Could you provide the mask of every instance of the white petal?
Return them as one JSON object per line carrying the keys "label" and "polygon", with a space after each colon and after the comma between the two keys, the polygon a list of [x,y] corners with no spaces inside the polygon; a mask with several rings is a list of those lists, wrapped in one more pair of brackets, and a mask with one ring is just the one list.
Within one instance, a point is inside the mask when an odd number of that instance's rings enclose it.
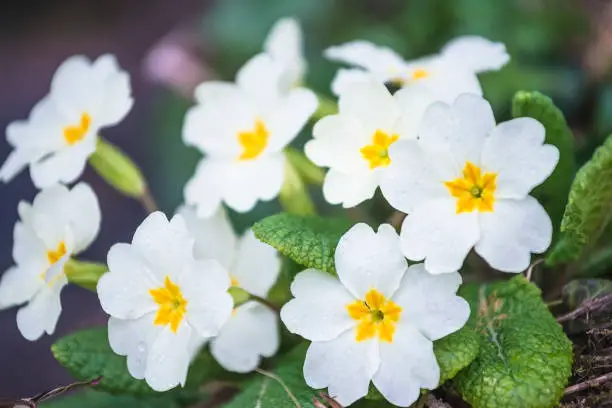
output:
{"label": "white petal", "polygon": [[495,43],[487,39],[477,36],[462,36],[454,39],[447,43],[443,48],[441,52],[442,56],[453,64],[464,67],[469,70],[476,73],[499,70],[510,60],[510,58],[503,43]]}
{"label": "white petal", "polygon": [[559,152],[555,146],[544,144],[545,136],[545,128],[540,122],[531,118],[518,118],[499,124],[491,133],[485,143],[482,153],[482,165],[488,171],[497,173],[495,197],[521,199],[528,195],[531,190],[549,177],[558,162]]}
{"label": "white petal", "polygon": [[380,173],[366,170],[351,174],[345,174],[336,170],[332,169],[327,172],[324,180],[323,189],[324,198],[331,204],[342,204],[344,208],[349,208],[354,207],[364,201],[372,198],[378,186]]}
{"label": "white petal", "polygon": [[481,213],[480,220],[481,236],[475,248],[476,252],[486,260],[493,268],[506,272],[521,272],[529,266],[530,260],[530,253],[543,253],[550,246],[552,234],[552,226],[550,218],[543,207],[531,195],[522,200],[496,200],[494,204],[494,211],[489,213]]}
{"label": "white petal", "polygon": [[387,224],[380,225],[377,234],[367,224],[361,223],[355,225],[341,237],[335,252],[335,264],[338,275],[344,286],[358,299],[364,299],[367,292],[372,288],[376,289],[389,298],[396,291],[407,268],[407,263],[400,249],[400,240],[393,227]]}
{"label": "white petal", "polygon": [[312,388],[319,389],[327,387],[329,396],[333,398],[343,406],[347,406],[366,395],[368,391],[370,382],[380,363],[378,352],[378,340],[372,340],[357,342],[353,330],[348,330],[337,338],[326,342],[313,342],[307,352],[304,364],[304,376],[307,384]]}
{"label": "white petal", "polygon": [[101,221],[101,213],[97,197],[89,185],[85,183],[80,183],[73,187],[70,193],[70,227],[74,235],[75,243],[74,251],[78,253],[86,249],[93,241],[99,232]]}
{"label": "white petal", "polygon": [[406,217],[401,229],[401,245],[404,255],[409,259],[415,261],[425,260],[425,268],[431,273],[435,274],[455,272],[460,269],[466,256],[479,238],[478,212],[474,212],[457,214],[455,199],[438,199],[425,202],[417,207]]}
{"label": "white petal", "polygon": [[194,250],[194,255],[196,259],[216,259],[226,270],[231,270],[236,257],[237,238],[232,226],[228,218],[225,210],[221,208],[209,218],[198,217],[195,210],[191,207],[183,206],[178,210],[178,214],[184,218],[188,229],[195,239]]}
{"label": "white petal", "polygon": [[277,279],[281,268],[281,261],[278,253],[273,247],[258,240],[252,231],[248,230],[240,240],[237,254],[235,262],[230,271],[232,277],[238,281],[238,285],[251,294],[265,298]]}
{"label": "white petal", "polygon": [[132,241],[132,246],[139,254],[159,280],[163,282],[166,276],[170,276],[182,268],[184,261],[192,259],[194,241],[187,229],[184,221],[180,215],[175,215],[170,222],[162,212],[157,211],[149,215],[140,225],[135,232]]}
{"label": "white petal", "polygon": [[33,298],[40,289],[44,286],[44,282],[40,277],[40,271],[37,276],[35,272],[26,270],[25,269],[14,266],[4,272],[0,279],[0,309],[3,309],[21,304],[26,302]]}
{"label": "white petal", "polygon": [[391,76],[400,72],[404,69],[405,65],[403,58],[390,48],[376,45],[367,41],[357,40],[340,45],[331,47],[325,50],[324,54],[326,58],[336,61],[343,62],[361,67],[369,71],[387,73]]}
{"label": "white petal", "polygon": [[371,136],[377,130],[381,130],[389,132],[393,127],[399,117],[400,109],[396,101],[386,88],[382,83],[372,81],[367,83],[356,84],[340,95],[338,104],[340,113],[344,115],[350,115],[359,119],[362,125]]}
{"label": "white petal", "polygon": [[403,88],[396,92],[393,97],[400,109],[401,114],[397,122],[394,126],[395,133],[399,135],[401,139],[416,139],[418,134],[422,119],[428,107],[433,103],[438,100],[435,93],[425,86],[416,85]]}
{"label": "white petal", "polygon": [[108,322],[108,334],[110,346],[115,353],[123,356],[127,356],[127,365],[129,373],[136,379],[144,379],[147,360],[148,355],[153,342],[162,330],[162,326],[154,325],[155,313],[149,313],[139,318],[131,320],[124,320],[111,317]]}
{"label": "white petal", "polygon": [[430,200],[449,197],[449,193],[443,183],[444,179],[437,173],[435,156],[430,156],[422,148],[419,142],[410,140],[399,140],[389,147],[390,164],[381,175],[380,185],[382,193],[391,206],[405,213],[410,213],[418,206]]}
{"label": "white petal", "polygon": [[433,155],[437,156],[437,166],[440,174],[448,180],[460,177],[467,161],[480,165],[481,154],[486,137],[495,126],[495,121],[492,110],[488,102],[480,96],[465,94],[458,97],[452,106],[439,102],[432,104],[426,111],[419,131],[420,141],[424,150]]}
{"label": "white petal", "polygon": [[[350,69],[341,68],[337,72],[331,84],[331,90],[335,95],[339,95],[345,92],[356,84],[365,83],[380,79],[378,77],[367,71],[360,69]],[[384,78],[379,81],[384,83]]]}
{"label": "white petal", "polygon": [[271,357],[277,352],[279,345],[278,318],[276,314],[267,307],[255,302],[247,302],[237,308],[231,318],[223,327],[220,333],[211,343],[211,353],[220,365],[227,370],[242,373],[253,371],[259,364],[262,357]]}
{"label": "white petal", "polygon": [[73,118],[78,117],[84,112],[100,112],[101,95],[104,95],[104,83],[98,80],[94,74],[91,63],[86,57],[78,55],[79,56],[72,56],[62,63],[55,73],[52,80],[50,93],[51,97],[58,105],[65,116]]}
{"label": "white petal", "polygon": [[458,330],[465,325],[470,314],[469,304],[455,293],[462,282],[461,275],[457,272],[439,275],[433,275],[426,271],[422,263],[410,266],[397,292],[393,297],[393,301],[403,308],[400,321],[405,321],[412,325],[431,341],[437,340]]}
{"label": "white petal", "polygon": [[190,358],[188,347],[192,334],[192,330],[190,326],[185,324],[181,324],[177,332],[172,332],[169,326],[166,326],[158,335],[151,346],[146,365],[145,376],[146,382],[153,390],[162,392],[173,388],[180,384],[184,385],[186,378],[190,362]]}
{"label": "white petal", "polygon": [[19,222],[15,224],[13,238],[14,243],[12,252],[13,258],[18,265],[25,267],[22,272],[30,274],[39,278],[41,274],[48,265],[47,250],[44,243],[39,236],[35,233],[32,225],[24,225],[24,223]]}
{"label": "white petal", "polygon": [[50,287],[46,286],[40,290],[28,304],[17,311],[17,325],[20,332],[27,340],[34,341],[41,337],[44,333],[53,334],[58,320],[62,310],[60,295],[62,289],[64,285],[54,285]]}
{"label": "white petal", "polygon": [[15,177],[28,165],[29,161],[22,152],[18,151],[12,151],[9,155],[5,161],[0,168],[0,180],[6,183],[10,181]]}
{"label": "white petal", "polygon": [[348,314],[347,305],[356,301],[338,279],[327,273],[313,269],[309,269],[298,274],[291,285],[291,292],[295,298],[284,305],[281,310],[281,319],[290,332],[295,333],[311,341],[324,341],[334,339],[341,333],[356,325],[356,323]]}
{"label": "white petal", "polygon": [[59,182],[66,184],[71,184],[83,173],[88,157],[95,152],[95,137],[91,137],[70,147],[66,147],[52,154],[40,161],[30,164],[30,172],[34,185],[38,188],[45,188]]}
{"label": "white petal", "polygon": [[67,230],[71,229],[71,197],[69,189],[62,185],[56,184],[39,192],[33,201],[31,219],[31,227],[35,234],[44,242],[46,254],[46,249],[55,249],[60,241],[65,241]]}
{"label": "white petal", "polygon": [[105,98],[101,107],[98,120],[101,127],[106,127],[115,125],[124,119],[130,111],[134,104],[134,100],[131,95],[130,76],[125,72],[116,72],[104,81],[105,94]]}
{"label": "white petal", "polygon": [[266,148],[266,152],[277,152],[281,150],[293,140],[298,135],[318,106],[318,100],[315,94],[310,90],[303,88],[290,90],[288,94],[279,100],[277,105],[264,119],[270,133],[270,137]]}
{"label": "white petal", "polygon": [[222,163],[206,159],[202,159],[197,166],[195,174],[186,184],[183,192],[185,202],[189,205],[194,206],[198,217],[205,218],[211,217],[217,212],[221,210],[222,197],[221,196],[222,190],[218,179],[213,176]]}
{"label": "white petal", "polygon": [[440,370],[433,351],[433,343],[422,335],[413,327],[407,324],[397,324],[392,343],[380,342],[380,365],[373,379],[373,383],[389,402],[397,406],[408,407],[418,399],[421,388],[430,389],[436,388],[439,382]]}
{"label": "white petal", "polygon": [[112,246],[107,257],[109,271],[100,278],[97,285],[97,292],[103,310],[110,315],[122,319],[136,319],[159,308],[148,291],[163,285],[163,280],[155,277],[139,253],[131,245],[119,243]]}
{"label": "white petal", "polygon": [[306,63],[303,56],[303,35],[298,21],[293,18],[280,18],[271,29],[264,43],[264,51],[272,56],[274,59],[283,63],[284,72],[282,78],[282,88],[286,90],[302,81],[306,68]]}
{"label": "white petal", "polygon": [[240,88],[246,92],[252,104],[258,108],[263,114],[278,103],[281,90],[281,79],[283,72],[283,66],[281,62],[273,60],[271,56],[267,54],[261,53],[251,58],[238,72],[236,76],[236,82]]}
{"label": "white petal", "polygon": [[207,81],[197,86],[194,92],[196,101],[201,104],[213,103],[219,100],[240,100],[243,96],[239,88],[234,84],[229,82],[215,81]]}
{"label": "white petal", "polygon": [[[435,95],[437,100],[450,104],[453,104],[457,98],[463,94],[471,94],[479,96],[483,94],[478,77],[472,72],[454,64],[450,64],[444,59],[437,56],[432,58],[427,58],[427,62],[424,68],[430,75],[425,78],[410,82],[406,85],[407,87],[416,86],[424,86],[430,89]],[[411,66],[410,71],[414,72],[415,69],[421,69],[424,67],[417,63]]]}
{"label": "white petal", "polygon": [[189,323],[201,337],[211,337],[216,336],[221,328],[231,316],[233,305],[233,299],[227,291],[230,285],[230,279],[227,271],[216,260],[195,261],[185,267],[178,284],[187,303],[187,312],[186,317]]}

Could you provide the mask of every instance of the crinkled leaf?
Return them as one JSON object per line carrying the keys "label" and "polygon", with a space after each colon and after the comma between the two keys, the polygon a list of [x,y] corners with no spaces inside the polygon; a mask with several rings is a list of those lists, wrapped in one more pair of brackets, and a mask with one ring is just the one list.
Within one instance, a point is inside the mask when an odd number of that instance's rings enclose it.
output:
{"label": "crinkled leaf", "polygon": [[315,408],[312,398],[319,398],[318,392],[310,388],[305,382],[302,369],[307,345],[303,344],[293,350],[280,360],[275,370],[267,375],[260,374],[247,385],[232,401],[225,405],[225,408],[240,408],[251,407],[264,408],[297,407],[296,401],[303,408]]}
{"label": "crinkled leaf", "polygon": [[564,286],[562,291],[564,303],[571,309],[575,309],[585,302],[609,293],[612,292],[612,281],[605,279],[578,279],[571,281]]}
{"label": "crinkled leaf", "polygon": [[[52,346],[52,351],[57,361],[61,363],[77,380],[88,380],[102,376],[102,380],[95,388],[99,390],[117,394],[149,395],[157,393],[150,388],[144,380],[136,380],[128,373],[126,358],[115,354],[109,346],[107,328],[97,328],[78,331],[59,340]],[[187,381],[186,390],[195,390],[203,383],[219,376],[223,371],[208,352],[202,352],[196,358],[190,367],[189,375]],[[177,389],[177,393],[182,393],[184,389]]]}
{"label": "crinkled leaf", "polygon": [[547,258],[547,264],[552,265],[574,261],[580,257],[585,247],[596,242],[610,220],[612,213],[612,135],[595,152],[592,158],[577,173],[569,194],[569,198],[561,224],[561,239]]}
{"label": "crinkled leaf", "polygon": [[480,354],[470,366],[460,372],[453,380],[454,385],[466,401],[476,408],[503,408],[507,407],[538,408],[554,407],[558,404],[571,373],[572,359],[572,345],[542,300],[540,290],[520,275],[508,281],[479,285],[471,284],[461,287],[460,292],[470,304],[472,312],[467,326],[478,332],[480,344]]}
{"label": "crinkled leaf", "polygon": [[102,392],[90,391],[83,392],[60,398],[59,399],[43,403],[40,408],[115,408],[119,407],[140,408],[179,408],[180,406],[174,399],[166,395],[161,396],[152,396],[144,398],[139,398],[127,395],[114,395]]}
{"label": "crinkled leaf", "polygon": [[434,352],[440,368],[440,384],[455,377],[459,372],[466,367],[476,359],[480,350],[480,346],[478,336],[475,331],[468,327],[465,327],[460,330],[452,334],[434,342]]}
{"label": "crinkled leaf", "polygon": [[335,249],[340,238],[351,226],[351,221],[344,219],[327,218],[304,216],[283,213],[268,217],[255,224],[252,229],[258,239],[270,245],[286,256],[303,266],[310,267],[329,272],[335,273],[334,260]]}
{"label": "crinkled leaf", "polygon": [[559,150],[559,161],[553,173],[544,183],[533,190],[532,194],[546,209],[553,222],[555,236],[557,235],[567,200],[575,169],[574,150],[574,138],[572,132],[567,125],[564,115],[554,104],[550,98],[537,92],[518,91],[513,100],[512,111],[513,117],[530,117],[537,120],[543,124],[546,130],[545,143],[555,145]]}

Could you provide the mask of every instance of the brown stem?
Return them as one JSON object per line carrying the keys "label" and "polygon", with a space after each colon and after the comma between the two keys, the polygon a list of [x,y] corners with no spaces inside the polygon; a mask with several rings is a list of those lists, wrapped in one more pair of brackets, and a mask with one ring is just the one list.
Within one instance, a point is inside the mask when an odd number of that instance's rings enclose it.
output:
{"label": "brown stem", "polygon": [[528,281],[532,281],[532,275],[535,267],[541,263],[544,262],[545,259],[544,258],[540,258],[540,259],[535,260],[529,267],[526,272],[526,277]]}
{"label": "brown stem", "polygon": [[574,319],[590,312],[596,310],[605,306],[612,302],[612,292],[601,297],[589,300],[585,302],[579,307],[573,311],[557,318],[557,322],[563,322]]}
{"label": "brown stem", "polygon": [[153,212],[158,211],[159,208],[150,190],[147,186],[142,194],[139,198],[139,200],[144,208],[148,213],[152,213]]}
{"label": "brown stem", "polygon": [[251,299],[256,301],[268,307],[276,312],[280,312],[280,308],[276,305],[272,303],[268,300],[262,297],[251,294],[249,294]]}
{"label": "brown stem", "polygon": [[589,388],[597,387],[609,381],[612,381],[612,372],[606,374],[599,377],[595,378],[573,385],[565,389],[564,395],[568,395],[579,392],[585,390]]}

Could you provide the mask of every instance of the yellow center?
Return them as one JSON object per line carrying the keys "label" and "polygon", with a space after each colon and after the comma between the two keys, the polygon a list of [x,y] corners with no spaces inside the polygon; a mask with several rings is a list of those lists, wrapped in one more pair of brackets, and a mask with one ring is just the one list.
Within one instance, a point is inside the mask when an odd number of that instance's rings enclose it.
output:
{"label": "yellow center", "polygon": [[153,289],[149,291],[155,302],[160,306],[155,318],[154,324],[164,326],[169,324],[171,329],[175,334],[178,330],[179,326],[186,313],[187,302],[184,298],[178,285],[173,283],[167,275],[165,278],[164,286],[157,289]]}
{"label": "yellow center", "polygon": [[231,287],[239,287],[239,282],[235,277],[230,275]]}
{"label": "yellow center", "polygon": [[70,146],[82,140],[85,136],[89,130],[91,123],[91,116],[86,112],[81,115],[80,122],[79,124],[67,126],[63,129],[65,142],[66,141]]}
{"label": "yellow center", "polygon": [[253,130],[239,132],[237,137],[243,151],[239,157],[239,160],[248,160],[256,158],[263,152],[267,145],[270,134],[264,123],[260,119],[256,119]]}
{"label": "yellow center", "polygon": [[481,212],[492,212],[494,207],[497,173],[493,173],[485,172],[484,175],[479,167],[468,161],[463,170],[463,177],[450,181],[444,183],[453,197],[457,198],[457,202],[456,209],[457,213],[470,212],[477,210]]}
{"label": "yellow center", "polygon": [[367,160],[371,169],[379,167],[385,167],[389,165],[391,161],[388,155],[388,149],[391,144],[398,140],[398,135],[394,134],[390,136],[381,130],[377,130],[372,137],[372,143],[361,148],[360,152],[365,160]]}
{"label": "yellow center", "polygon": [[347,310],[350,317],[359,322],[356,328],[356,341],[363,341],[368,340],[377,336],[381,341],[392,342],[395,331],[395,326],[401,317],[402,308],[392,301],[386,299],[384,295],[375,289],[370,289],[366,294],[364,301],[359,300],[347,305]]}
{"label": "yellow center", "polygon": [[420,80],[428,77],[430,74],[427,70],[420,68],[421,69],[417,69],[412,73],[411,78],[413,80]]}
{"label": "yellow center", "polygon": [[[58,246],[55,250],[48,250],[46,254],[50,265],[51,266],[55,264],[58,261],[65,255],[67,251],[66,249],[65,242],[61,241]],[[61,273],[51,279],[48,283],[49,286],[53,286],[53,284],[63,275]],[[40,277],[43,281],[46,279],[47,269],[41,273]]]}

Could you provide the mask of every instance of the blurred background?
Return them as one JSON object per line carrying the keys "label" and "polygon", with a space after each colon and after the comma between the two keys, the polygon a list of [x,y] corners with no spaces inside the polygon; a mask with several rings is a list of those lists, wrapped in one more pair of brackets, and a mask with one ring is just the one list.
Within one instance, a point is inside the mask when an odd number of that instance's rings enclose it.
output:
{"label": "blurred background", "polygon": [[[304,29],[308,64],[307,85],[323,94],[329,94],[329,84],[338,66],[321,58],[324,47],[355,39],[364,39],[390,46],[408,59],[435,52],[447,41],[460,34],[476,34],[505,43],[513,59],[503,70],[481,76],[485,96],[493,103],[498,121],[509,118],[511,97],[518,89],[537,90],[552,97],[564,111],[576,135],[579,158],[586,160],[612,129],[612,2],[603,0],[509,0],[490,2],[479,0],[154,0],[143,2],[114,0],[4,0],[0,5],[0,129],[14,120],[26,118],[32,106],[48,92],[50,79],[58,65],[71,54],[84,54],[93,59],[104,53],[115,53],[122,67],[131,74],[136,105],[126,120],[103,135],[124,149],[141,166],[162,209],[171,214],[180,203],[183,185],[193,172],[200,154],[182,144],[180,131],[193,87],[203,80],[214,78],[232,79],[236,70],[250,57],[261,50],[267,31],[280,16],[297,16]],[[0,397],[25,397],[72,380],[55,361],[49,349],[54,340],[76,329],[107,323],[94,294],[70,285],[63,291],[63,312],[55,334],[32,344],[21,337],[15,323],[16,309],[0,312]],[[99,195],[103,214],[102,234],[82,258],[103,262],[112,243],[129,241],[134,230],[146,215],[139,203],[118,195],[89,169],[83,177]],[[11,266],[12,234],[18,200],[32,200],[36,192],[26,171],[10,184],[0,186],[0,272]],[[239,230],[266,214],[278,210],[278,203],[267,203],[246,216],[232,215]],[[8,143],[0,138],[0,162],[10,153]],[[297,144],[309,138],[306,130]]]}

